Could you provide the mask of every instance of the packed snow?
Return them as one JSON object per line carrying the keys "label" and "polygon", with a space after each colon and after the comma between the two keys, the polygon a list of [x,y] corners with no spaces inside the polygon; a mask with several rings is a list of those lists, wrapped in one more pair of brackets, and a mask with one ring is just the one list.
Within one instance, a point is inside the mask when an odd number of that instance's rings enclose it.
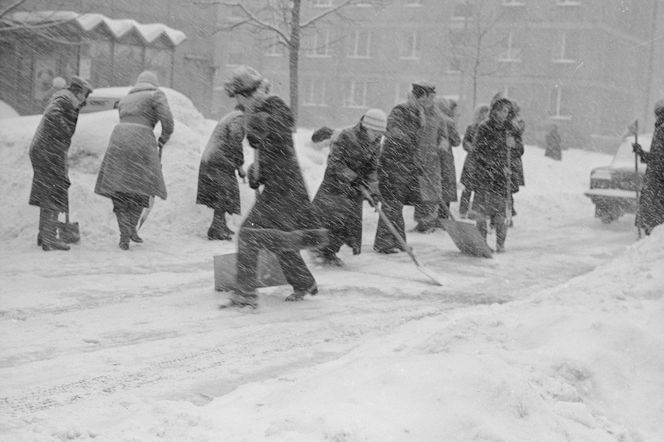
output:
{"label": "packed snow", "polygon": [[[99,441],[434,441],[664,441],[664,228],[638,241],[632,214],[606,226],[593,216],[592,202],[584,195],[592,168],[610,163],[611,156],[571,149],[564,152],[562,163],[545,158],[541,147],[528,146],[524,158],[526,185],[515,197],[515,227],[509,230],[506,253],[487,260],[460,254],[444,231],[427,234],[408,232],[408,240],[421,263],[443,281],[443,287],[432,286],[405,254],[378,256],[371,248],[378,215],[365,205],[363,254],[356,256],[342,248],[343,268],[319,267],[304,253],[320,286],[320,294],[299,303],[283,303],[290,287],[262,288],[257,311],[218,310],[229,294],[214,291],[213,256],[235,251],[233,242],[207,241],[206,232],[213,213],[194,203],[200,155],[216,122],[204,119],[184,95],[166,90],[176,119],[176,130],[161,159],[170,196],[157,202],[142,232],[145,242],[120,251],[111,201],[93,193],[97,171],[118,111],[81,114],[70,152],[70,219],[80,223],[82,240],[68,252],[44,252],[36,246],[38,209],[27,204],[32,174],[27,150],[40,116],[0,119],[0,202],[3,212],[0,234],[0,441],[94,440]],[[327,149],[315,149],[308,140],[312,131],[303,129],[295,135],[297,154],[312,197],[323,176]],[[252,206],[253,190],[240,183],[244,213]],[[455,148],[458,174],[462,168],[464,150]],[[405,209],[407,228],[413,228],[412,208]],[[242,218],[235,217],[228,225],[236,231]],[[254,154],[245,148],[246,166]]]}

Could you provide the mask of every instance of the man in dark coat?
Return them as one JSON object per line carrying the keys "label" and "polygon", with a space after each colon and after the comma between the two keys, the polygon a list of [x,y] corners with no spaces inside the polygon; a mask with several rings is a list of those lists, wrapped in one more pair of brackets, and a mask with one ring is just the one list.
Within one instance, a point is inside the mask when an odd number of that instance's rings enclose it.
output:
{"label": "man in dark coat", "polygon": [[547,134],[545,138],[545,156],[559,161],[562,160],[561,137],[559,133],[557,125],[553,124],[550,130]]}
{"label": "man in dark coat", "polygon": [[498,98],[492,104],[488,119],[480,124],[475,141],[476,157],[475,170],[474,170],[477,186],[472,208],[476,215],[476,226],[486,240],[487,234],[487,219],[496,227],[496,252],[503,252],[507,234],[506,215],[507,203],[511,197],[511,184],[508,180],[511,165],[508,161],[508,138],[511,124],[508,120],[512,105],[511,101],[506,98]]}
{"label": "man in dark coat", "polygon": [[341,266],[342,262],[336,254],[344,243],[351,247],[354,255],[361,254],[362,226],[362,209],[363,195],[360,188],[364,186],[373,196],[374,201],[379,198],[377,171],[378,157],[380,151],[382,135],[386,128],[386,114],[378,109],[369,109],[355,126],[343,130],[332,144],[323,180],[313,201],[325,228],[329,230],[329,243],[317,250],[318,257],[326,264]]}
{"label": "man in dark coat", "polygon": [[463,166],[460,181],[464,188],[461,195],[459,207],[459,212],[462,218],[467,217],[472,195],[476,188],[476,178],[474,172],[476,159],[475,144],[475,139],[479,126],[486,118],[489,113],[489,105],[482,104],[477,106],[474,112],[472,123],[466,129],[462,143],[463,149],[467,152]]}
{"label": "man in dark coat", "polygon": [[91,93],[92,88],[88,82],[78,77],[72,77],[69,87],[56,92],[48,103],[29,149],[30,158],[34,172],[29,204],[40,207],[39,232],[37,241],[44,251],[57,250],[69,250],[69,246],[56,239],[57,219],[59,213],[68,211],[68,189],[71,184],[68,177],[67,156],[76,127],[80,108],[85,105],[87,96]]}
{"label": "man in dark coat", "polygon": [[238,105],[235,110],[223,117],[216,126],[203,153],[199,169],[196,203],[208,206],[214,210],[213,220],[208,230],[207,235],[209,240],[231,240],[234,232],[228,228],[225,217],[226,213],[239,215],[241,209],[239,187],[235,173],[237,172],[240,178],[244,178],[246,174],[242,168],[244,162],[243,147],[242,143],[245,136],[243,108]]}
{"label": "man in dark coat", "polygon": [[255,160],[248,170],[249,185],[256,190],[262,185],[262,191],[258,192],[255,204],[241,226],[238,241],[237,280],[238,284],[231,302],[237,305],[257,306],[257,267],[259,250],[265,248],[276,254],[285,277],[294,289],[286,301],[299,301],[307,294],[316,294],[318,290],[316,282],[302,258],[299,250],[308,247],[319,247],[327,241],[327,232],[322,227],[316,211],[309,198],[301,171],[295,154],[292,135],[295,122],[291,111],[281,98],[269,95],[263,77],[255,70],[247,66],[239,66],[232,74],[225,86],[228,95],[236,98],[245,109],[247,137],[251,147],[255,149]]}
{"label": "man in dark coat", "polygon": [[650,235],[653,229],[657,226],[664,223],[664,100],[659,100],[655,105],[655,128],[649,152],[644,152],[641,146],[635,143],[633,146],[635,151],[647,165],[639,201],[636,221],[638,226],[642,227],[646,235]]}

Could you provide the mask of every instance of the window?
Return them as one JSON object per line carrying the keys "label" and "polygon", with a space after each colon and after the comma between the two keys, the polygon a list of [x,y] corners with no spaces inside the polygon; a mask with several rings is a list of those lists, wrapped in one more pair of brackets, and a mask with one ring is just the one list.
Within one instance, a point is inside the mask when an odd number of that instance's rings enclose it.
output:
{"label": "window", "polygon": [[525,6],[525,0],[502,0],[502,5],[508,7],[520,7]]}
{"label": "window", "polygon": [[416,60],[420,58],[420,40],[419,35],[417,31],[413,31],[407,32],[402,36],[400,59],[409,59]]}
{"label": "window", "polygon": [[278,37],[272,37],[268,43],[265,53],[266,56],[275,57],[279,57],[283,56],[284,52],[284,48],[280,41]]}
{"label": "window", "polygon": [[513,33],[510,31],[504,40],[503,45],[503,50],[498,59],[503,62],[521,62],[521,53],[522,49],[515,44],[515,38]]}
{"label": "window", "polygon": [[580,1],[574,0],[557,0],[557,5],[560,6],[578,6],[580,5]]}
{"label": "window", "polygon": [[333,4],[332,0],[313,0],[313,6],[316,7],[329,7],[333,6]]}
{"label": "window", "polygon": [[578,58],[578,46],[579,42],[578,35],[574,33],[562,32],[559,37],[554,48],[553,58],[553,62],[558,63],[574,63]]}
{"label": "window", "polygon": [[418,7],[422,6],[422,0],[405,0],[404,6],[409,7]]}
{"label": "window", "polygon": [[307,56],[312,57],[329,57],[329,31],[322,31],[320,32],[315,32],[310,39],[310,46],[307,53]]}
{"label": "window", "polygon": [[327,106],[326,97],[326,80],[318,78],[308,78],[304,80],[303,97],[303,105],[308,106]]}
{"label": "window", "polygon": [[355,30],[353,38],[351,45],[349,49],[348,56],[352,58],[370,58],[371,56],[370,50],[371,42],[371,31],[367,30]]}
{"label": "window", "polygon": [[355,3],[355,6],[360,7],[372,7],[373,5],[371,2],[367,1],[357,1],[359,2]]}
{"label": "window", "polygon": [[563,88],[559,85],[554,85],[550,93],[549,109],[549,113],[551,118],[560,119],[570,119],[571,115],[568,108],[563,104],[565,103],[564,99]]}
{"label": "window", "polygon": [[225,7],[226,19],[229,21],[238,21],[242,20],[246,18],[246,16],[242,10],[239,7],[230,5]]}
{"label": "window", "polygon": [[409,93],[411,89],[411,83],[397,83],[395,90],[395,104],[404,103],[408,98]]}
{"label": "window", "polygon": [[366,81],[349,80],[346,84],[346,94],[343,101],[344,107],[353,108],[367,108],[367,100],[368,82]]}
{"label": "window", "polygon": [[450,46],[450,50],[447,57],[448,64],[446,72],[455,73],[461,72],[465,68],[464,62],[469,50],[466,46],[466,42],[465,33],[462,31],[451,31],[449,35]]}
{"label": "window", "polygon": [[457,1],[454,6],[452,14],[452,20],[464,20],[472,18],[472,6],[470,2],[464,1]]}

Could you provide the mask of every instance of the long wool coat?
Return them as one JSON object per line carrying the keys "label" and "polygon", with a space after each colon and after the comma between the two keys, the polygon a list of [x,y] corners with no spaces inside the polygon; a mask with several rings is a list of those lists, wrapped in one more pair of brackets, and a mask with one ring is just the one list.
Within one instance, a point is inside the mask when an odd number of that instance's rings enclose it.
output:
{"label": "long wool coat", "polygon": [[263,189],[257,196],[255,204],[242,225],[242,229],[274,229],[287,232],[315,230],[321,229],[321,223],[307,192],[301,170],[295,154],[292,135],[294,119],[290,109],[278,96],[270,96],[248,115],[246,126],[249,144],[258,151],[258,163],[253,165],[248,172],[252,177],[257,166],[258,172],[257,183],[250,179],[250,185],[255,188],[263,184]]}
{"label": "long wool coat", "polygon": [[70,90],[65,89],[56,93],[50,101],[45,110],[29,149],[29,154],[34,172],[29,204],[63,212],[68,210],[68,189],[71,183],[68,177],[67,164],[67,155],[77,123],[79,112],[79,101]]}
{"label": "long wool coat", "polygon": [[222,118],[215,128],[204,151],[199,168],[197,195],[196,203],[205,205],[211,208],[224,211],[230,214],[240,214],[240,193],[235,171],[243,165],[244,159],[242,142],[245,136],[244,121],[243,113],[239,110],[234,110]]}
{"label": "long wool coat", "polygon": [[474,170],[477,195],[473,202],[473,210],[488,216],[504,214],[508,195],[508,188],[511,194],[511,186],[508,182],[505,170],[508,166],[507,157],[507,137],[508,131],[505,123],[499,122],[491,115],[490,118],[480,124],[478,130],[475,141],[476,161]]}
{"label": "long wool coat", "polygon": [[424,109],[422,113],[422,125],[418,132],[418,146],[416,156],[420,170],[419,179],[419,188],[421,201],[439,203],[442,197],[442,191],[443,187],[442,178],[443,155],[441,145],[443,142],[448,143],[447,137],[448,133],[447,128],[447,123],[443,115],[435,105],[428,109]]}
{"label": "long wool coat", "polygon": [[448,116],[444,115],[445,128],[444,139],[441,144],[442,148],[440,153],[441,159],[441,181],[442,199],[447,203],[457,201],[457,186],[456,171],[453,147],[458,146],[461,142],[454,120]]}
{"label": "long wool coat", "polygon": [[664,223],[664,117],[659,117],[655,124],[655,129],[649,153],[646,156],[647,165],[640,197],[638,212],[638,221],[639,225],[651,229],[659,225]]}
{"label": "long wool coat", "polygon": [[[95,188],[95,193],[111,198],[118,193],[124,193],[147,196],[157,196],[166,200],[167,193],[160,162],[159,147],[167,142],[174,129],[173,118],[165,94],[156,86],[138,83],[128,95],[120,100],[118,108],[120,121],[115,127],[111,135],[108,147],[101,165]],[[161,133],[158,142],[153,131],[158,121],[161,125]]]}
{"label": "long wool coat", "polygon": [[477,187],[476,178],[474,173],[476,160],[475,139],[479,125],[479,123],[475,123],[468,126],[465,132],[462,145],[467,154],[465,158],[461,174],[460,181],[466,190],[474,191]]}
{"label": "long wool coat", "polygon": [[360,183],[366,184],[371,190],[378,187],[377,169],[380,150],[380,137],[372,142],[368,137],[365,129],[359,123],[355,126],[343,130],[332,144],[323,180],[313,201],[325,228],[329,230],[331,238],[331,243],[338,241],[340,245],[344,243],[353,249],[353,254],[359,254],[361,250],[362,232],[362,208],[363,196],[359,188]]}

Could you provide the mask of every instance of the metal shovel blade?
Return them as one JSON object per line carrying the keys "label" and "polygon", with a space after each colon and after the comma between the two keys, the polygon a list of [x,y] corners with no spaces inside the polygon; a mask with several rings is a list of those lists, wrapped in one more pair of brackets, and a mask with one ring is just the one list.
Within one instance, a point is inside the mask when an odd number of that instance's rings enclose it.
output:
{"label": "metal shovel blade", "polygon": [[456,246],[462,253],[473,256],[481,257],[492,258],[492,252],[486,242],[477,229],[475,225],[470,223],[448,219],[441,220],[443,226],[453,241]]}

